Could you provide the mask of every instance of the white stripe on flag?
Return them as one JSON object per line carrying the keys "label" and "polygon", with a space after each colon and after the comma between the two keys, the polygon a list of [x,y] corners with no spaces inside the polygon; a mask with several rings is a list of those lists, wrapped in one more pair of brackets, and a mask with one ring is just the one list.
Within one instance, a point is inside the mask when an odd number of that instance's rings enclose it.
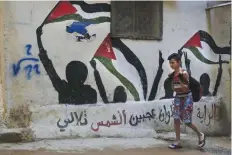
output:
{"label": "white stripe on flag", "polygon": [[139,94],[140,100],[144,100],[142,85],[139,77],[140,77],[137,71],[134,66],[129,63],[128,62],[120,51],[115,48],[113,48],[114,54],[115,52],[116,60],[112,60],[112,62],[114,66],[117,71],[131,82],[134,86]]}
{"label": "white stripe on flag", "polygon": [[86,19],[90,19],[100,17],[110,17],[110,12],[102,12],[92,13],[88,13],[84,12],[80,6],[75,4],[73,6],[77,9],[77,13],[75,14],[78,14],[82,16],[82,17]]}

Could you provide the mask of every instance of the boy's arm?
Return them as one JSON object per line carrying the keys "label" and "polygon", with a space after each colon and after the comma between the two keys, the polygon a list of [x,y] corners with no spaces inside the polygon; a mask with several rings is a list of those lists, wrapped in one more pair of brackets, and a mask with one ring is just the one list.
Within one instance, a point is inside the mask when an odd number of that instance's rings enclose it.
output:
{"label": "boy's arm", "polygon": [[[185,71],[179,73],[182,75],[180,75],[182,79],[184,80],[182,81],[181,79],[180,82],[181,86],[187,88],[188,88],[189,78],[189,76],[187,72]],[[185,82],[184,84],[183,81]],[[185,84],[186,83],[188,84]]]}
{"label": "boy's arm", "polygon": [[189,82],[189,75],[187,71],[184,71],[183,74],[184,82],[185,80],[188,84]]}

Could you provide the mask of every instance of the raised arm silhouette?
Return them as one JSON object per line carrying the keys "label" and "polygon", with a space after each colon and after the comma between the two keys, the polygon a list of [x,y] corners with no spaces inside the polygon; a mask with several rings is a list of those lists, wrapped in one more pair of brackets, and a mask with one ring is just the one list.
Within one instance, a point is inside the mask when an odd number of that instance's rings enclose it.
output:
{"label": "raised arm silhouette", "polygon": [[66,76],[67,82],[59,77],[53,65],[52,61],[48,58],[47,51],[44,49],[41,38],[42,32],[42,26],[39,26],[36,32],[38,45],[39,49],[39,54],[38,54],[43,65],[55,89],[59,94],[59,103],[64,104],[74,104],[78,105],[83,104],[92,104],[97,102],[97,95],[96,90],[95,90],[88,85],[84,85],[84,83],[86,79],[88,74],[88,70],[85,64],[79,61],[71,61],[66,67]]}

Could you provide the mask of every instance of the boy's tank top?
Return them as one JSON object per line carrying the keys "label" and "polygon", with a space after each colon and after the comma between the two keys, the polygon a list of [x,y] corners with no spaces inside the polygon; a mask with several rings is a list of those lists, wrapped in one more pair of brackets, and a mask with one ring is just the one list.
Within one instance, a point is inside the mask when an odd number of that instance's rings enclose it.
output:
{"label": "boy's tank top", "polygon": [[[173,88],[174,91],[178,93],[182,93],[182,87],[180,83],[181,80],[180,79],[178,75],[179,74],[175,75],[174,74],[172,82]],[[183,82],[184,84],[188,84],[188,82],[184,81]]]}

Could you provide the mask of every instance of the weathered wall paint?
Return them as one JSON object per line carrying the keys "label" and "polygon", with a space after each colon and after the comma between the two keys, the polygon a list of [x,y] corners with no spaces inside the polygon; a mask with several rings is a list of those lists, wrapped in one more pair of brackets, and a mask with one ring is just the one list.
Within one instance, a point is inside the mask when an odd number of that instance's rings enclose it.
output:
{"label": "weathered wall paint", "polygon": [[0,3],[0,126],[4,126],[3,120],[4,120],[6,112],[7,106],[6,108],[5,92],[4,94],[5,86],[5,61],[4,56],[5,58],[4,49],[4,21],[4,13],[5,13],[3,5],[5,3],[1,2]]}
{"label": "weathered wall paint", "polygon": [[[138,101],[158,100],[166,95],[164,85],[166,78],[171,71],[167,58],[171,53],[176,52],[189,42],[195,34],[212,34],[207,29],[207,23],[205,10],[206,2],[176,2],[172,8],[173,3],[164,2],[163,40],[159,42],[157,41],[139,41],[123,39],[114,39],[109,37],[110,29],[110,7],[109,2],[98,4],[92,1],[84,5],[80,2],[62,2],[65,6],[63,11],[61,6],[52,11],[52,10],[59,2],[50,2],[5,2],[4,8],[9,11],[4,16],[4,42],[6,91],[4,92],[6,96],[6,103],[9,108],[23,105],[32,106],[36,104],[45,106],[49,105],[64,106],[56,104],[95,104],[125,102],[139,103]],[[200,35],[198,42],[197,47],[181,50],[187,53],[187,59],[183,54],[182,59],[184,68],[189,65],[190,59],[192,77],[199,83],[204,84],[204,80],[199,79],[210,79],[210,83],[205,88],[205,95],[213,94],[217,84],[217,75],[223,69],[222,75],[223,79],[219,83],[219,87],[217,93],[218,96],[223,96],[223,93],[221,84],[230,78],[227,71],[228,63],[219,63],[219,55],[210,50],[209,43]],[[25,74],[18,74],[16,77],[12,76],[12,64],[25,56],[25,45],[31,44],[33,50],[31,52],[35,59],[40,59],[39,64],[40,74],[33,76],[28,81]],[[229,60],[227,53],[220,58],[224,62]],[[228,48],[229,44],[220,45],[212,36],[218,46]],[[227,97],[223,102],[230,104]],[[73,70],[81,70],[81,74]],[[170,100],[160,100],[164,102],[170,102]],[[74,81],[78,78],[81,82]],[[225,42],[230,41],[225,38]],[[26,126],[31,125],[26,122]],[[89,7],[91,5],[96,7]]]}

